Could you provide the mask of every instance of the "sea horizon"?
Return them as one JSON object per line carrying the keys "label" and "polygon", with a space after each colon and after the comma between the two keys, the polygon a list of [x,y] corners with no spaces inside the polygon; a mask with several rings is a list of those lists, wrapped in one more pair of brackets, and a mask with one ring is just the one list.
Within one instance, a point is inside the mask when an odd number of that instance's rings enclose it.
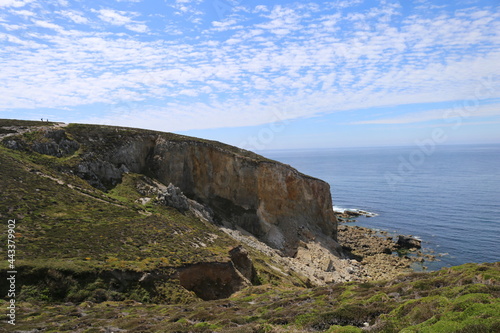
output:
{"label": "sea horizon", "polygon": [[[380,148],[416,148],[420,147],[416,144],[409,144],[399,145],[396,144],[392,145],[383,145],[365,146],[367,145],[359,146],[352,146],[330,147],[318,147],[320,148],[313,147],[291,148],[281,148],[257,149],[252,151],[258,154],[264,154],[267,152],[293,151],[310,151],[333,150],[342,150],[357,149]],[[436,148],[439,147],[462,146],[500,146],[500,142],[496,143],[494,142],[492,143],[447,143],[435,144]]]}

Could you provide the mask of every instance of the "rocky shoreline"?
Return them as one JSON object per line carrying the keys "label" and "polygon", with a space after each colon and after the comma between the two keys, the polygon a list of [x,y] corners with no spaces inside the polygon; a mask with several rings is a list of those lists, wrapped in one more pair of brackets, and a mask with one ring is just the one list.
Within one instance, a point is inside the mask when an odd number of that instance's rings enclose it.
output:
{"label": "rocky shoreline", "polygon": [[423,253],[419,248],[420,241],[409,236],[399,236],[396,240],[385,231],[380,232],[373,229],[342,223],[338,227],[338,241],[345,251],[351,258],[352,261],[356,261],[360,263],[359,269],[356,273],[358,280],[373,280],[392,279],[401,274],[415,271],[413,268],[417,262],[422,265],[422,269],[426,269],[422,264],[426,261],[436,261],[436,256]]}
{"label": "rocky shoreline", "polygon": [[278,251],[270,247],[242,229],[236,230],[230,228],[220,227],[223,231],[237,241],[266,255],[270,260],[266,265],[279,274],[285,276],[293,272],[307,278],[309,284],[318,286],[328,284],[354,281],[363,282],[394,279],[402,274],[414,272],[419,266],[425,270],[424,262],[436,260],[435,256],[423,253],[420,249],[420,241],[415,238],[408,236],[393,237],[386,232],[381,232],[368,228],[340,222],[338,226],[338,241],[342,249],[342,256],[335,255],[322,245],[321,240],[316,238],[309,241],[300,243],[296,254],[292,257],[284,256]]}

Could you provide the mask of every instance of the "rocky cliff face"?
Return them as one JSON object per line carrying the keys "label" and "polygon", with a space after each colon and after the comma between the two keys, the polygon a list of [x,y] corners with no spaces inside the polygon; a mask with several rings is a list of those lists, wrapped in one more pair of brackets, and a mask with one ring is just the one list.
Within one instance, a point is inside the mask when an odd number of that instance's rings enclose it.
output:
{"label": "rocky cliff face", "polygon": [[[243,229],[289,257],[295,255],[300,241],[310,241],[319,237],[336,256],[339,247],[335,241],[337,236],[337,221],[333,212],[329,185],[322,181],[302,174],[290,166],[266,159],[256,154],[216,142],[197,139],[166,133],[113,127],[82,125],[70,125],[63,129],[57,129],[57,135],[45,134],[45,145],[50,146],[52,151],[59,152],[58,144],[79,148],[80,159],[73,171],[94,186],[104,189],[113,187],[121,181],[124,172],[142,173],[167,185],[171,183],[181,189],[186,196],[210,208],[216,222],[227,227]],[[27,147],[25,143],[16,143],[14,138],[10,146]],[[54,137],[65,140],[50,140]]]}
{"label": "rocky cliff face", "polygon": [[303,229],[309,230],[314,233],[336,238],[336,220],[332,211],[329,185],[322,181],[301,174],[293,168],[276,162],[259,160],[230,152],[211,144],[180,141],[170,141],[159,137],[151,151],[149,165],[154,176],[165,184],[170,183],[181,188],[187,196],[205,204],[212,208],[220,222],[244,229],[273,247],[281,250],[287,255],[293,255]]}

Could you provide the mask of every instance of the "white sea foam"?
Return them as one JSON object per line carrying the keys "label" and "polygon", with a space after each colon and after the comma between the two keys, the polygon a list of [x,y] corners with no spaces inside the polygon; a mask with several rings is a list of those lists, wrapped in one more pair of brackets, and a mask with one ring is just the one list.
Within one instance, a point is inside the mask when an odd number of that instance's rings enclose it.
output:
{"label": "white sea foam", "polygon": [[333,207],[333,211],[337,213],[344,213],[346,209],[341,207],[336,206],[334,205]]}
{"label": "white sea foam", "polygon": [[371,212],[359,209],[353,208],[345,208],[337,206],[333,206],[333,211],[336,213],[341,213],[350,212],[358,214],[363,216],[370,217],[374,217],[379,215],[376,213]]}

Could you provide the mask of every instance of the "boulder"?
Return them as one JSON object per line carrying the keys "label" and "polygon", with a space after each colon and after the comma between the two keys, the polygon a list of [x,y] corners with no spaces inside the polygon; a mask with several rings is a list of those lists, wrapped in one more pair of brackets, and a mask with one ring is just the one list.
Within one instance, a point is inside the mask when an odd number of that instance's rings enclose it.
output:
{"label": "boulder", "polygon": [[158,194],[157,200],[164,205],[173,207],[183,213],[189,210],[189,204],[188,199],[182,192],[179,188],[170,183],[167,187],[166,190]]}
{"label": "boulder", "polygon": [[213,213],[210,208],[205,206],[194,200],[188,198],[182,193],[181,189],[177,187],[170,183],[163,191],[158,188],[159,192],[157,196],[157,201],[162,204],[168,206],[175,208],[182,213],[186,213],[187,211],[191,211],[194,215],[201,219],[213,223]]}

